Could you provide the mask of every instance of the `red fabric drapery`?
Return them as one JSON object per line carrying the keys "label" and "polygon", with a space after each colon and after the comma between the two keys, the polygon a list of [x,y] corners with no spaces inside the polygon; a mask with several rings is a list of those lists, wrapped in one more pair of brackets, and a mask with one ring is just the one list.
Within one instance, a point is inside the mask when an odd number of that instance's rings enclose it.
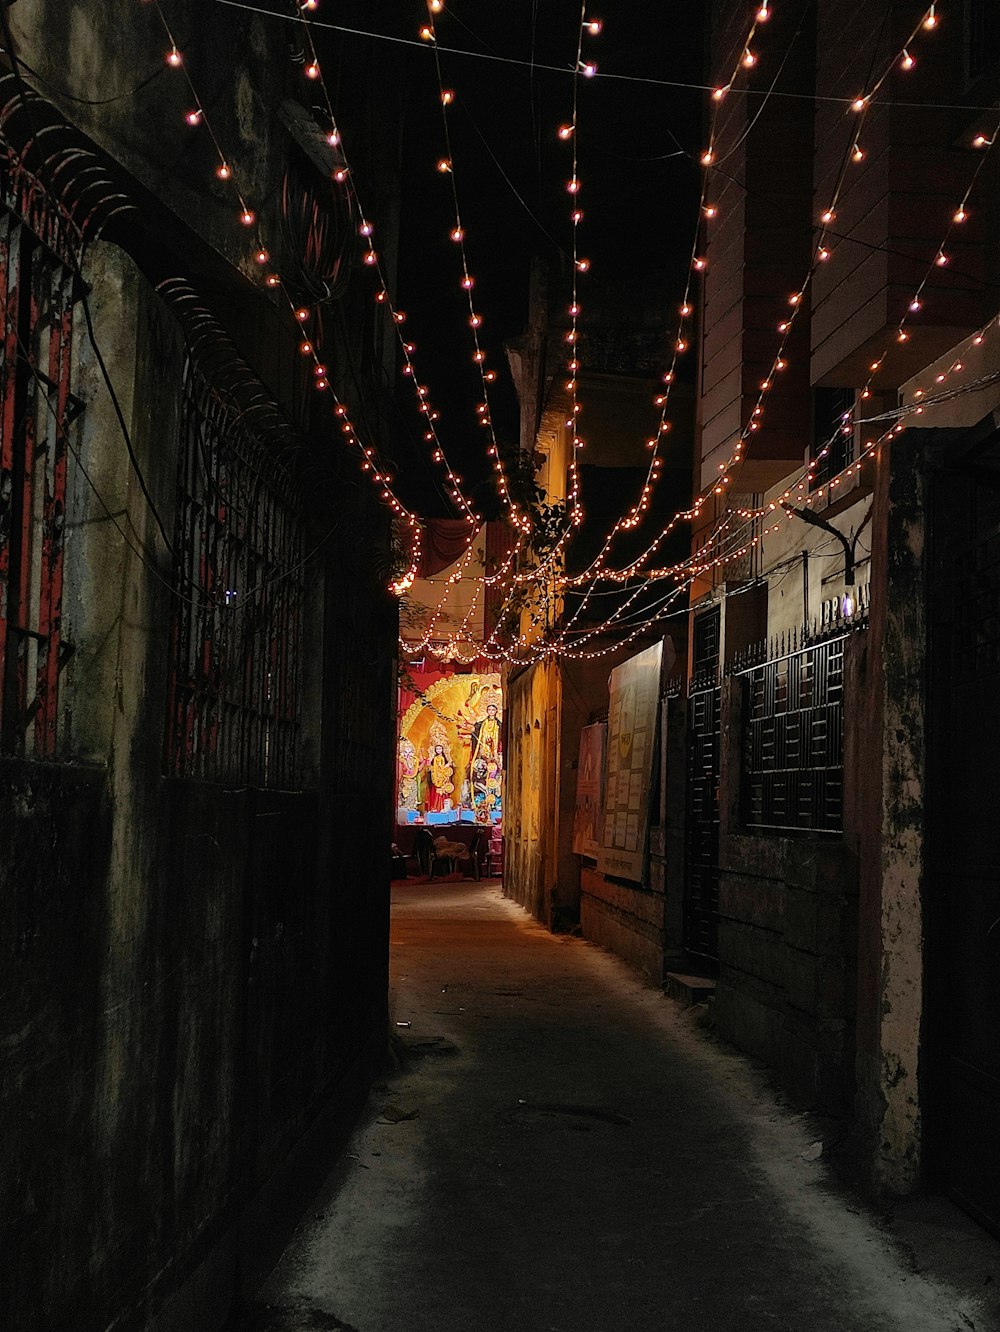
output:
{"label": "red fabric drapery", "polygon": [[417,574],[418,578],[429,578],[456,562],[469,546],[469,523],[458,519],[424,519],[421,541],[421,558]]}

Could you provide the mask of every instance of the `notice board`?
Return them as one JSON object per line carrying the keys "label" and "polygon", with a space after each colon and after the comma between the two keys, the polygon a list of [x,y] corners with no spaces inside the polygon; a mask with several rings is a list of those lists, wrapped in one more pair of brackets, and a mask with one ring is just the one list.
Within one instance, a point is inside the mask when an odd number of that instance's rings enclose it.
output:
{"label": "notice board", "polygon": [[650,788],[653,769],[663,643],[657,643],[615,668],[611,674],[605,777],[604,811],[601,844],[597,857],[598,871],[641,883],[648,835]]}

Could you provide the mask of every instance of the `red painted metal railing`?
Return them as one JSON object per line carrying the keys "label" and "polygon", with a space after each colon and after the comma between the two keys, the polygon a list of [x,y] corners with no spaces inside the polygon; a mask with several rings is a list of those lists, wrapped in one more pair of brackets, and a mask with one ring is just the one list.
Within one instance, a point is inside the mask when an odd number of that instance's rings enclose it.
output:
{"label": "red painted metal railing", "polygon": [[[0,747],[7,752],[48,759],[57,753],[59,734],[58,688],[60,668],[69,648],[62,640],[61,615],[67,472],[67,429],[81,405],[70,389],[74,279],[72,271],[20,218],[26,214],[38,222],[39,198],[34,190],[31,198],[13,198],[20,208],[0,207],[0,309],[4,313],[0,339]],[[26,185],[15,178],[6,180],[8,198]],[[58,225],[38,229],[57,234]]]}

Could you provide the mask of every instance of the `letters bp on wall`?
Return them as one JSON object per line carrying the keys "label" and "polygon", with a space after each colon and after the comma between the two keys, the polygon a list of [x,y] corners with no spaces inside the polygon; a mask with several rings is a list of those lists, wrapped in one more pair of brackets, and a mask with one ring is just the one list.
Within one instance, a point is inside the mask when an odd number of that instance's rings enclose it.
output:
{"label": "letters bp on wall", "polygon": [[582,728],[580,736],[573,842],[573,852],[596,859],[601,839],[602,829],[607,723],[601,722]]}
{"label": "letters bp on wall", "polygon": [[[661,672],[664,644],[657,643],[618,666],[611,672],[603,812],[597,867],[602,874],[642,882],[649,823],[649,804],[655,751]],[[672,659],[672,651],[668,642],[668,656]]]}

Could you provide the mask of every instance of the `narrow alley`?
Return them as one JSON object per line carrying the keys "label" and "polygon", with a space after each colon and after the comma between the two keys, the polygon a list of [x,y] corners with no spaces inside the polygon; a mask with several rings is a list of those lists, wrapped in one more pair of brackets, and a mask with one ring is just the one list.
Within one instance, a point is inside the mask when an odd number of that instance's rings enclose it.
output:
{"label": "narrow alley", "polygon": [[392,935],[392,1023],[399,1034],[400,1069],[377,1086],[355,1135],[239,1331],[473,1332],[646,1332],[674,1326],[697,1332],[739,1329],[942,1332],[996,1327],[996,1242],[944,1202],[879,1224],[832,1184],[823,1152],[830,1144],[829,1122],[785,1108],[760,1072],[710,1037],[701,1008],[686,1008],[643,983],[615,957],[581,938],[551,934],[502,894],[498,882],[395,886]]}

